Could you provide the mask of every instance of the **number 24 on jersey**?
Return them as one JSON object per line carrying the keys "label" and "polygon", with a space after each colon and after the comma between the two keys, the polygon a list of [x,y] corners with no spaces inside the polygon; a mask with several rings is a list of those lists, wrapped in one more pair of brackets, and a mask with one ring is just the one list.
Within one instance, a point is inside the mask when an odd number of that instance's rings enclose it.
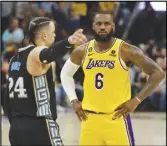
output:
{"label": "number 24 on jersey", "polygon": [[16,81],[15,83],[13,79],[14,78],[9,77],[9,96],[10,98],[14,98],[14,96],[15,94],[13,93],[16,93],[18,98],[27,98],[27,92],[25,88],[24,87],[24,82],[23,77],[19,77]]}

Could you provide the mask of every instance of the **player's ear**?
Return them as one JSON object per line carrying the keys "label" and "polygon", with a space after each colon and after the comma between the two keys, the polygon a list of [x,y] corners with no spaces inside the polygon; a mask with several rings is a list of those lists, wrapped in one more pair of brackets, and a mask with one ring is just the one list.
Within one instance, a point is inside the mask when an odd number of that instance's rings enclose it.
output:
{"label": "player's ear", "polygon": [[112,23],[112,27],[114,33],[115,31],[115,23]]}
{"label": "player's ear", "polygon": [[46,39],[46,33],[44,32],[42,32],[42,37]]}
{"label": "player's ear", "polygon": [[93,21],[92,29],[94,30],[95,23]]}

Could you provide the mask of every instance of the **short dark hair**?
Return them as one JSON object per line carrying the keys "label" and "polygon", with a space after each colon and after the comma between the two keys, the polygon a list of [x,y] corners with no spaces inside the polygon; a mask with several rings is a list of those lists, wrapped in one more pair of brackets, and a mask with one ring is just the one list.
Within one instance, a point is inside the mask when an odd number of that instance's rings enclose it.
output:
{"label": "short dark hair", "polygon": [[52,20],[50,18],[44,17],[38,17],[34,18],[34,19],[30,21],[28,28],[28,36],[29,42],[35,44],[34,40],[35,38],[35,32],[39,31],[41,28],[47,25],[49,25],[49,24]]}
{"label": "short dark hair", "polygon": [[113,13],[111,12],[103,11],[100,11],[93,13],[92,17],[92,21],[94,21],[95,16],[98,14],[107,14],[111,15],[112,19],[113,17],[113,22],[114,20]]}

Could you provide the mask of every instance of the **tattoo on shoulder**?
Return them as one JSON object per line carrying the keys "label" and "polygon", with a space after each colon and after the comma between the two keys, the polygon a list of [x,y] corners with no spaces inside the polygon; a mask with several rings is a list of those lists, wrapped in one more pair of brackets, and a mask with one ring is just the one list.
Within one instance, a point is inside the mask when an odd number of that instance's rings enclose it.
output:
{"label": "tattoo on shoulder", "polygon": [[141,49],[135,46],[125,43],[124,44],[122,49],[122,53],[123,59],[124,57],[126,62],[131,62],[132,64],[132,61],[137,59],[140,58],[141,60],[141,57],[145,57],[146,56]]}
{"label": "tattoo on shoulder", "polygon": [[126,43],[123,49],[125,51],[123,52],[126,57],[128,63],[128,61],[129,61],[140,68],[143,71],[148,74],[151,74],[153,71],[154,70],[160,69],[157,63],[146,55],[141,49],[135,46],[127,44]]}

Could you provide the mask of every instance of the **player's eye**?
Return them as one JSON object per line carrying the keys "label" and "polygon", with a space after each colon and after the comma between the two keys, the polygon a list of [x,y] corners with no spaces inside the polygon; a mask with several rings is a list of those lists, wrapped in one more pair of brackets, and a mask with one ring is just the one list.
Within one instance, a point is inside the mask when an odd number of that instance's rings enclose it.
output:
{"label": "player's eye", "polygon": [[105,26],[109,26],[111,24],[109,22],[105,22]]}
{"label": "player's eye", "polygon": [[97,22],[96,25],[100,26],[101,24],[101,22]]}

